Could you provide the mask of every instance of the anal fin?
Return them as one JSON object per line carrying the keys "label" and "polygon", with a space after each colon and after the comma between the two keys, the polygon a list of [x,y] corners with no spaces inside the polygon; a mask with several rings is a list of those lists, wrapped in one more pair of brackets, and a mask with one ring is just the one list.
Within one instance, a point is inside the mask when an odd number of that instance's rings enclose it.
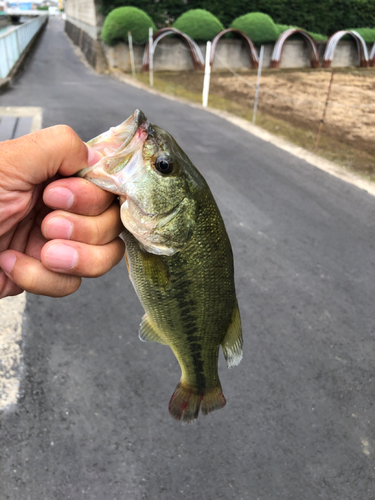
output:
{"label": "anal fin", "polygon": [[243,343],[241,322],[238,304],[236,304],[233,312],[232,319],[226,334],[221,344],[224,356],[227,363],[228,369],[239,364],[243,356],[242,349]]}
{"label": "anal fin", "polygon": [[139,339],[145,342],[149,341],[152,342],[157,342],[161,344],[167,345],[166,341],[156,330],[150,321],[148,316],[145,313],[142,319],[141,324],[139,330]]}

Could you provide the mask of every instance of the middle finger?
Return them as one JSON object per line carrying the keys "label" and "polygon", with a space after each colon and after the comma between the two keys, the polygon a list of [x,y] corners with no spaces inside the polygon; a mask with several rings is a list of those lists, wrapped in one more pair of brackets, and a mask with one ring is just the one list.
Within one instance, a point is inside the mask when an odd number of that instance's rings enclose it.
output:
{"label": "middle finger", "polygon": [[122,232],[123,228],[120,217],[120,212],[118,202],[114,201],[110,207],[101,214],[96,216],[87,216],[79,215],[60,210],[53,211],[45,217],[41,227],[44,237],[48,239],[60,239],[73,240],[93,245],[103,245],[108,243],[117,237]]}

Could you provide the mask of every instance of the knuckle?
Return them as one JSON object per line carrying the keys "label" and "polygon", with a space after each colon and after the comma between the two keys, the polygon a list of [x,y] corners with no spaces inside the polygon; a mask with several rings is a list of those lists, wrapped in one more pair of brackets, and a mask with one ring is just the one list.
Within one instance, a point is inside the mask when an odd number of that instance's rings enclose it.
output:
{"label": "knuckle", "polygon": [[61,124],[55,126],[56,133],[61,137],[63,137],[71,140],[75,139],[76,135],[76,134],[73,129],[69,126],[65,124]]}
{"label": "knuckle", "polygon": [[55,126],[55,131],[59,138],[66,146],[67,150],[69,150],[73,153],[79,150],[82,146],[82,142],[77,134],[70,126],[63,124]]}

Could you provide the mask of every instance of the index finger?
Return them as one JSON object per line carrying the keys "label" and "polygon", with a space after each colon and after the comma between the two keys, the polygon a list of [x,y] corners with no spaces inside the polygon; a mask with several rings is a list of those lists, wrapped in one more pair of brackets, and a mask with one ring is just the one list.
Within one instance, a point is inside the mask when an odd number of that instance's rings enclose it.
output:
{"label": "index finger", "polygon": [[82,178],[63,178],[50,183],[45,189],[43,195],[43,200],[45,204],[54,209],[61,209],[81,215],[94,216],[103,213],[111,204],[115,196],[108,192],[103,190],[92,183]]}

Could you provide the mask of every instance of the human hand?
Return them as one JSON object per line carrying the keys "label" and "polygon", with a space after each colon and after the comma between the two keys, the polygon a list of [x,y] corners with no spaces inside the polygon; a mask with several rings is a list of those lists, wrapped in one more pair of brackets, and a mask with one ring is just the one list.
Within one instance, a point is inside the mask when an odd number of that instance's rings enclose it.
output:
{"label": "human hand", "polygon": [[85,145],[74,131],[67,126],[59,125],[10,141],[0,142],[0,298],[18,294],[25,290],[32,293],[58,297],[69,295],[79,288],[82,277],[97,277],[107,272],[120,261],[124,253],[124,244],[118,236],[122,230],[119,209],[114,196],[82,178],[61,178],[61,176],[71,176],[80,170],[96,163],[102,155]]}

